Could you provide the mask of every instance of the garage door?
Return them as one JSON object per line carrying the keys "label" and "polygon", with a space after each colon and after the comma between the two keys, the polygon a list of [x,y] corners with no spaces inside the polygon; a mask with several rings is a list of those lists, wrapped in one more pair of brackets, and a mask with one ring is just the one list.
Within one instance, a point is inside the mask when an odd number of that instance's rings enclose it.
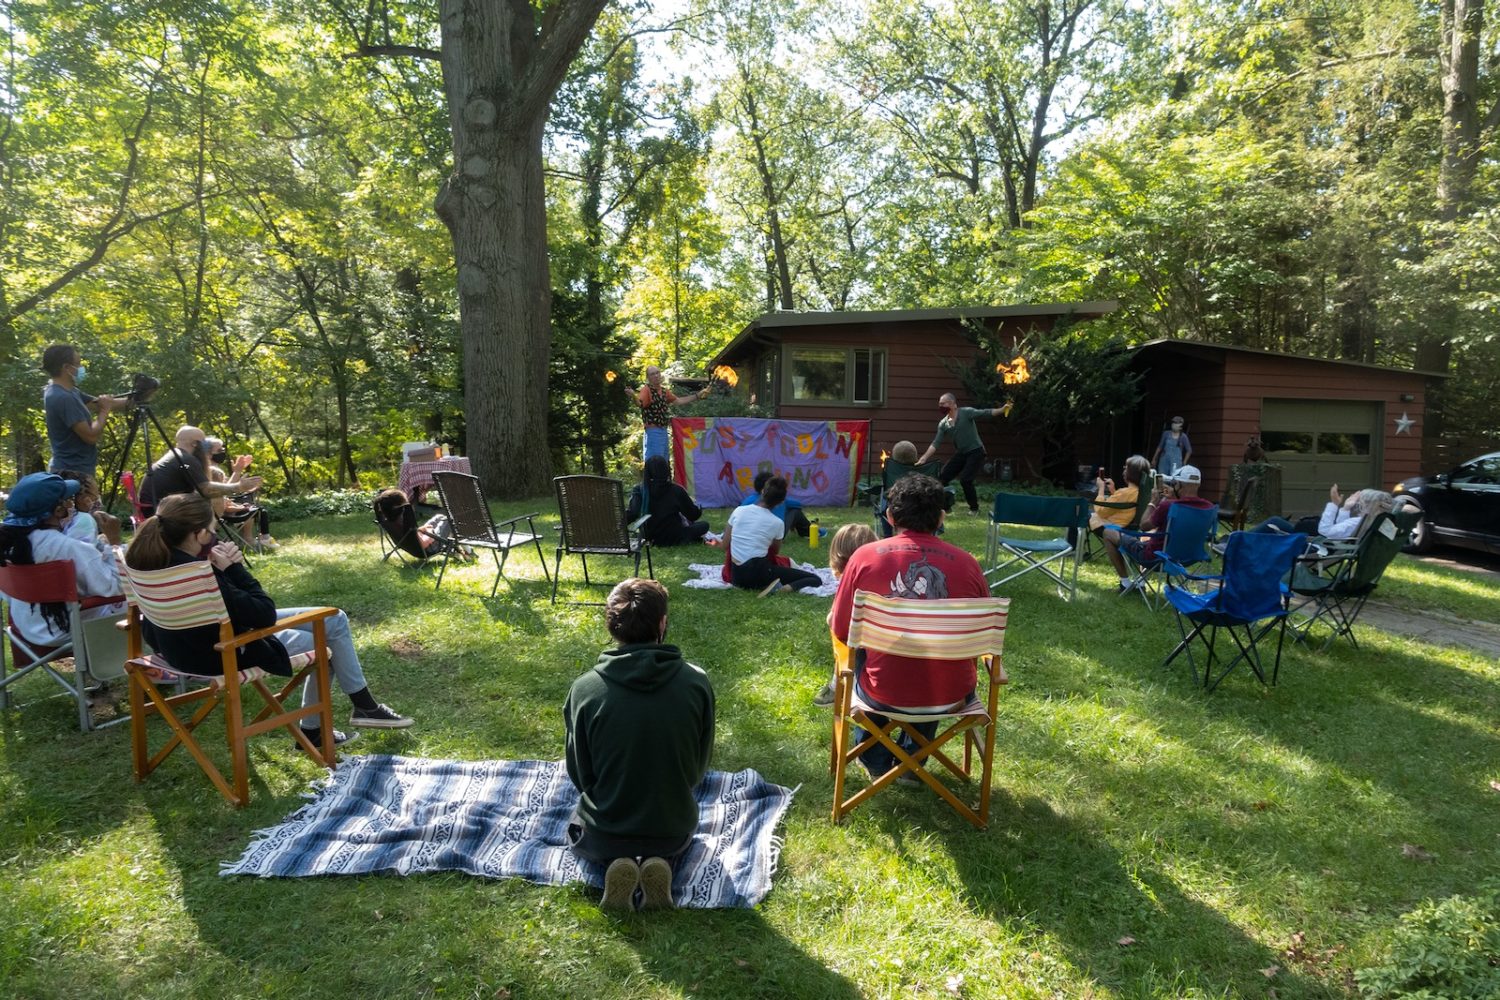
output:
{"label": "garage door", "polygon": [[1328,487],[1336,482],[1345,494],[1360,488],[1379,487],[1381,404],[1376,402],[1264,399],[1262,417],[1262,437],[1268,460],[1282,465],[1282,505],[1285,512],[1293,515],[1319,512],[1327,501]]}

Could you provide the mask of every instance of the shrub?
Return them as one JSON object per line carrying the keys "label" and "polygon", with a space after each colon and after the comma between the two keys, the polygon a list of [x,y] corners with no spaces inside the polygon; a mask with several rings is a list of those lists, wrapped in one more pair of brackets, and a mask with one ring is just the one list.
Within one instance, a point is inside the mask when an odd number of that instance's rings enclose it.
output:
{"label": "shrub", "polygon": [[1500,995],[1500,879],[1482,882],[1477,896],[1453,896],[1439,902],[1427,901],[1402,916],[1393,936],[1385,963],[1356,971],[1355,977],[1363,995],[1373,998],[1406,998],[1428,1000],[1490,1000]]}
{"label": "shrub", "polygon": [[320,516],[370,512],[375,490],[325,490],[296,495],[264,498],[261,503],[276,519],[289,520]]}

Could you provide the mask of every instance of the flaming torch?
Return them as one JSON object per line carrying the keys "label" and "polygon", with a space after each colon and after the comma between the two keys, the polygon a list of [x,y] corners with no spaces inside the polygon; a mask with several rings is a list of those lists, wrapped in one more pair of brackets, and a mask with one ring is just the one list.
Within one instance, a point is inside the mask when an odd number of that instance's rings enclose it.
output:
{"label": "flaming torch", "polygon": [[617,373],[612,370],[606,371],[604,376],[607,383],[614,383],[618,377]]}
{"label": "flaming torch", "polygon": [[717,381],[722,382],[732,389],[737,386],[739,379],[735,369],[727,365],[719,365],[714,368],[712,372],[712,381]]}
{"label": "flaming torch", "polygon": [[[1031,377],[1025,358],[1017,355],[1009,364],[1002,362],[996,365],[996,373],[1002,377],[1003,385],[1019,385],[1028,382]],[[1008,397],[1005,402],[1000,408],[1003,416],[1009,417],[1015,404],[1013,399]]]}

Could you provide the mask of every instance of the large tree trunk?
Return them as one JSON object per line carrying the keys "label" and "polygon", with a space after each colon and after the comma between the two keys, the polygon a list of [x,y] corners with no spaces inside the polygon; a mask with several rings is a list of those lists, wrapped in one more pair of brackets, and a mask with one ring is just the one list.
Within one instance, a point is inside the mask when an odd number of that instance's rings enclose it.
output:
{"label": "large tree trunk", "polygon": [[438,197],[437,210],[452,235],[457,268],[465,378],[464,399],[469,448],[475,470],[488,494],[497,497],[539,496],[550,491],[547,433],[547,391],[550,350],[550,295],[542,150],[543,122],[539,119],[517,133],[494,128],[455,128],[456,169]]}
{"label": "large tree trunk", "polygon": [[539,496],[551,489],[546,420],[550,343],[550,298],[542,138],[550,101],[606,0],[557,0],[538,22],[531,6],[519,0],[442,0],[440,60],[453,140],[454,168],[437,197],[436,212],[450,231],[454,247],[464,360],[464,399],[468,449],[485,490],[494,497]]}

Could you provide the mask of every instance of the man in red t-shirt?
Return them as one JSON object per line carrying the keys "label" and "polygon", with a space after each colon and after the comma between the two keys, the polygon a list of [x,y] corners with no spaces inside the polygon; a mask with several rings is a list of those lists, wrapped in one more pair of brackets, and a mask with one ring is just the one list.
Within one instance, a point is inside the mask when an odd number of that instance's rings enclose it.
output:
{"label": "man in red t-shirt", "polygon": [[[982,569],[973,555],[935,537],[944,517],[945,491],[938,479],[915,473],[899,480],[889,489],[886,516],[898,533],[893,537],[866,544],[856,550],[845,567],[833,605],[831,623],[833,634],[842,642],[847,642],[855,592],[862,590],[885,596],[919,600],[989,597],[990,591]],[[967,699],[976,687],[976,670],[974,660],[951,661],[904,657],[870,651],[856,672],[855,681],[860,697],[874,708],[937,713]],[[860,757],[868,772],[875,778],[895,765],[894,756],[879,743]],[[911,726],[929,739],[936,733],[936,722]],[[903,734],[901,746],[914,751],[916,742]],[[863,732],[855,732],[856,742],[865,738]]]}
{"label": "man in red t-shirt", "polygon": [[1170,510],[1174,504],[1200,509],[1207,509],[1214,506],[1211,501],[1198,495],[1202,480],[1200,470],[1191,464],[1178,467],[1175,473],[1161,477],[1142,518],[1142,530],[1150,532],[1139,537],[1124,537],[1118,529],[1107,527],[1101,534],[1107,556],[1115,567],[1119,578],[1119,591],[1124,594],[1134,588],[1138,581],[1130,579],[1120,549],[1128,551],[1138,564],[1151,561],[1164,543],[1166,527]]}

